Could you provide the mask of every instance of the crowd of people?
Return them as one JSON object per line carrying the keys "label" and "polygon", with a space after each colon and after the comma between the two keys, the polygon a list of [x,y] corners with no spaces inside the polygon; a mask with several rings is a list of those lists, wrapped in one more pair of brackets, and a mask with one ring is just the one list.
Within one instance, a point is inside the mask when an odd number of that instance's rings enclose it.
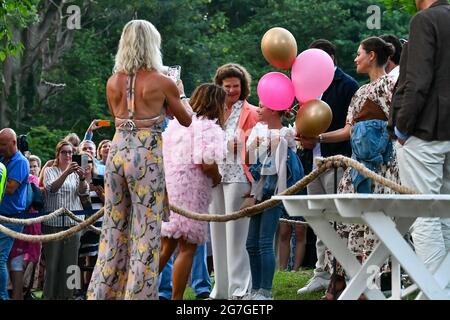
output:
{"label": "crowd of people", "polygon": [[[107,100],[116,130],[113,140],[103,140],[96,146],[93,139],[94,131],[100,128],[98,118],[91,122],[82,141],[74,133],[67,136],[56,145],[54,158],[41,167],[40,157],[18,151],[16,133],[10,127],[0,130],[0,159],[7,173],[5,192],[0,204],[0,214],[7,217],[19,217],[26,211],[32,216],[38,212],[27,204],[28,183],[33,183],[40,188],[44,197],[44,212],[52,212],[63,207],[78,213],[81,220],[104,206],[106,214],[96,224],[101,227],[101,236],[87,229],[66,238],[41,244],[21,241],[0,233],[0,299],[9,299],[8,284],[10,279],[13,299],[23,299],[23,287],[30,287],[30,280],[24,281],[24,271],[31,269],[37,276],[44,269],[43,294],[44,299],[182,299],[189,280],[198,298],[248,300],[271,300],[274,274],[277,266],[275,239],[278,233],[279,269],[286,269],[290,250],[290,236],[295,230],[296,244],[294,270],[300,269],[305,248],[306,228],[303,224],[292,230],[291,226],[278,222],[280,217],[289,217],[281,204],[253,216],[225,222],[207,222],[190,219],[169,210],[169,203],[195,212],[226,215],[268,199],[291,186],[316,167],[313,158],[340,155],[352,157],[386,178],[424,193],[448,193],[450,188],[450,133],[447,123],[449,119],[450,5],[446,0],[416,0],[420,12],[412,19],[409,41],[405,44],[391,34],[362,40],[355,57],[356,73],[368,75],[368,83],[361,86],[337,65],[336,47],[329,40],[317,39],[309,47],[324,50],[335,62],[335,74],[331,84],[321,97],[333,110],[333,119],[328,131],[315,137],[297,135],[296,130],[283,124],[284,112],[273,110],[260,102],[258,106],[249,104],[251,77],[243,65],[229,63],[218,67],[212,83],[204,83],[197,87],[190,98],[186,97],[182,81],[175,81],[166,75],[162,61],[160,33],[149,21],[132,19],[123,29],[112,75],[107,82]],[[450,220],[437,218],[418,218],[410,231],[416,252],[430,270],[436,270],[450,248]],[[389,189],[370,180],[351,168],[328,171],[307,186],[306,194],[359,193],[392,193]],[[334,301],[345,288],[347,276],[320,239],[316,239],[317,260],[312,278],[297,294],[303,294],[327,289],[323,299]],[[366,225],[337,224],[338,232],[361,263],[367,259],[379,240]],[[27,227],[10,223],[1,224],[14,231],[35,235],[59,233],[77,224],[65,216],[59,216]],[[81,286],[76,290],[67,284],[71,266],[81,266]],[[211,287],[208,250],[212,256],[215,284]]]}

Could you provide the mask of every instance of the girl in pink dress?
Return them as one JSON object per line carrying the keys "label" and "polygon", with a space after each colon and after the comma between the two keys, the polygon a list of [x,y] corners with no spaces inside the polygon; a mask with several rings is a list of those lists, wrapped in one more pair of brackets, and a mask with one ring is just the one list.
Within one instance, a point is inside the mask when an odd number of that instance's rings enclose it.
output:
{"label": "girl in pink dress", "polygon": [[[222,161],[225,153],[224,134],[221,126],[223,118],[223,109],[225,101],[225,91],[220,87],[214,84],[202,84],[194,92],[190,100],[190,104],[196,114],[192,118],[192,124],[187,128],[180,125],[177,120],[172,120],[163,134],[163,155],[166,178],[166,185],[170,204],[193,211],[207,214],[211,196],[212,189],[222,181],[216,164]],[[197,245],[206,242],[208,237],[208,222],[192,220],[171,212],[169,221],[162,224],[162,250],[160,260],[160,272],[178,245],[179,251],[174,263],[172,276],[173,288],[172,299],[181,301],[187,283]]]}

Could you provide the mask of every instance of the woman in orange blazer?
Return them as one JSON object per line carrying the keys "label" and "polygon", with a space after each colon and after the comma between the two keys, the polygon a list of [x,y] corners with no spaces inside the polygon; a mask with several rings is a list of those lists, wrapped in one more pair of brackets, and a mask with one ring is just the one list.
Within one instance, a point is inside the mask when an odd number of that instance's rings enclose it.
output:
{"label": "woman in orange blazer", "polygon": [[[225,162],[218,167],[222,177],[222,182],[213,189],[213,197],[209,212],[219,214],[228,214],[239,209],[243,202],[244,196],[250,192],[250,184],[252,180],[249,170],[249,166],[245,164],[245,149],[246,141],[252,129],[258,121],[257,108],[246,101],[250,93],[250,85],[251,79],[249,74],[245,68],[237,64],[229,63],[218,68],[214,79],[215,83],[223,87],[227,94],[225,102],[224,119],[224,128],[226,133],[228,149]],[[215,278],[215,285],[209,297],[215,299],[240,299],[251,290],[251,277],[249,259],[246,249],[246,241],[248,233],[249,219],[245,218],[238,220],[220,223],[211,222],[211,240]]]}

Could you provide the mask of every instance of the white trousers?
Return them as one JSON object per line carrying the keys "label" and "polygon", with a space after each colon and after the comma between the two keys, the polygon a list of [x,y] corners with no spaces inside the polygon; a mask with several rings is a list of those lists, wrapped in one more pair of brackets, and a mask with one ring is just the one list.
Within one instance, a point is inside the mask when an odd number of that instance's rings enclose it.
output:
{"label": "white trousers", "polygon": [[[334,186],[334,169],[325,172],[309,184],[308,183],[307,189],[308,195],[314,195],[331,194],[335,193]],[[314,271],[314,277],[321,277],[327,279],[331,276],[329,273],[324,271],[325,263],[325,259],[326,247],[324,243],[317,236],[316,243],[316,248],[317,260]],[[337,173],[337,187],[342,177],[344,172],[343,168],[338,168]]]}
{"label": "white trousers", "polygon": [[[251,275],[249,257],[246,248],[249,224],[249,218],[241,218],[241,219],[225,222],[211,222],[211,240],[215,280],[215,284],[210,296],[215,299],[228,299],[234,297],[241,297],[251,290]],[[225,214],[238,211],[244,199],[243,196],[250,191],[250,184],[244,183],[222,183],[213,189],[212,202],[210,206],[210,213]]]}
{"label": "white trousers", "polygon": [[[425,141],[413,136],[409,138],[403,146],[396,142],[399,171],[402,184],[425,194],[450,194],[450,141]],[[433,271],[440,265],[446,254],[450,249],[450,219],[434,218],[417,218],[410,230],[413,239],[415,251],[425,264],[429,270]]]}

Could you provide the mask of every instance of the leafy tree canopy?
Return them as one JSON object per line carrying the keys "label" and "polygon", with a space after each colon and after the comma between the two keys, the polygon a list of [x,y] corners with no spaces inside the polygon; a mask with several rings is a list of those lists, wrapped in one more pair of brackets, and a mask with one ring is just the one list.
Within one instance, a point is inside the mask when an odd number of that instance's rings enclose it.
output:
{"label": "leafy tree canopy", "polygon": [[20,1],[12,0],[2,0],[0,4],[0,62],[4,61],[8,55],[17,55],[22,52],[23,48],[22,44],[14,39],[13,27],[21,29],[25,27],[30,23],[36,21],[37,17],[36,6],[39,0],[24,0]]}
{"label": "leafy tree canopy", "polygon": [[[124,25],[131,19],[145,19],[151,21],[161,33],[164,65],[182,65],[182,77],[188,96],[199,83],[211,82],[217,67],[224,63],[235,62],[246,66],[252,77],[252,94],[248,100],[257,105],[256,84],[266,72],[278,71],[267,63],[261,54],[260,41],[265,32],[273,27],[282,27],[287,29],[296,37],[299,53],[307,48],[314,39],[325,38],[337,44],[337,64],[362,83],[368,77],[356,74],[354,60],[356,51],[361,40],[369,36],[388,33],[407,38],[410,15],[386,0],[252,0],[154,0],[150,1],[134,0],[100,0],[96,1],[80,0],[71,1],[41,0],[36,7],[37,0],[21,1],[30,5],[21,17],[36,10],[39,16],[48,18],[53,4],[58,3],[61,16],[56,15],[52,23],[61,27],[48,31],[46,48],[50,53],[65,43],[61,40],[69,14],[65,11],[68,5],[78,5],[81,10],[81,29],[73,31],[69,44],[60,53],[57,60],[35,58],[31,66],[18,68],[22,76],[11,79],[10,93],[6,98],[8,109],[5,114],[13,128],[20,133],[29,133],[32,152],[45,154],[44,158],[53,156],[53,149],[56,142],[70,132],[76,132],[81,138],[93,118],[110,119],[105,96],[105,84],[111,74],[118,43]],[[371,14],[367,9],[374,4],[379,6],[381,11],[380,22],[381,29],[369,29],[367,22]],[[58,90],[42,97],[39,87],[44,79],[48,83],[59,85]],[[94,139],[98,142],[103,139],[112,137],[113,129],[102,128],[95,132]],[[28,37],[24,52],[29,52],[32,41]],[[8,12],[21,12],[19,8],[14,9],[10,4]],[[0,26],[6,26],[3,14],[0,19]],[[6,2],[18,6],[14,0],[6,0]],[[8,23],[10,30],[18,30]]]}

